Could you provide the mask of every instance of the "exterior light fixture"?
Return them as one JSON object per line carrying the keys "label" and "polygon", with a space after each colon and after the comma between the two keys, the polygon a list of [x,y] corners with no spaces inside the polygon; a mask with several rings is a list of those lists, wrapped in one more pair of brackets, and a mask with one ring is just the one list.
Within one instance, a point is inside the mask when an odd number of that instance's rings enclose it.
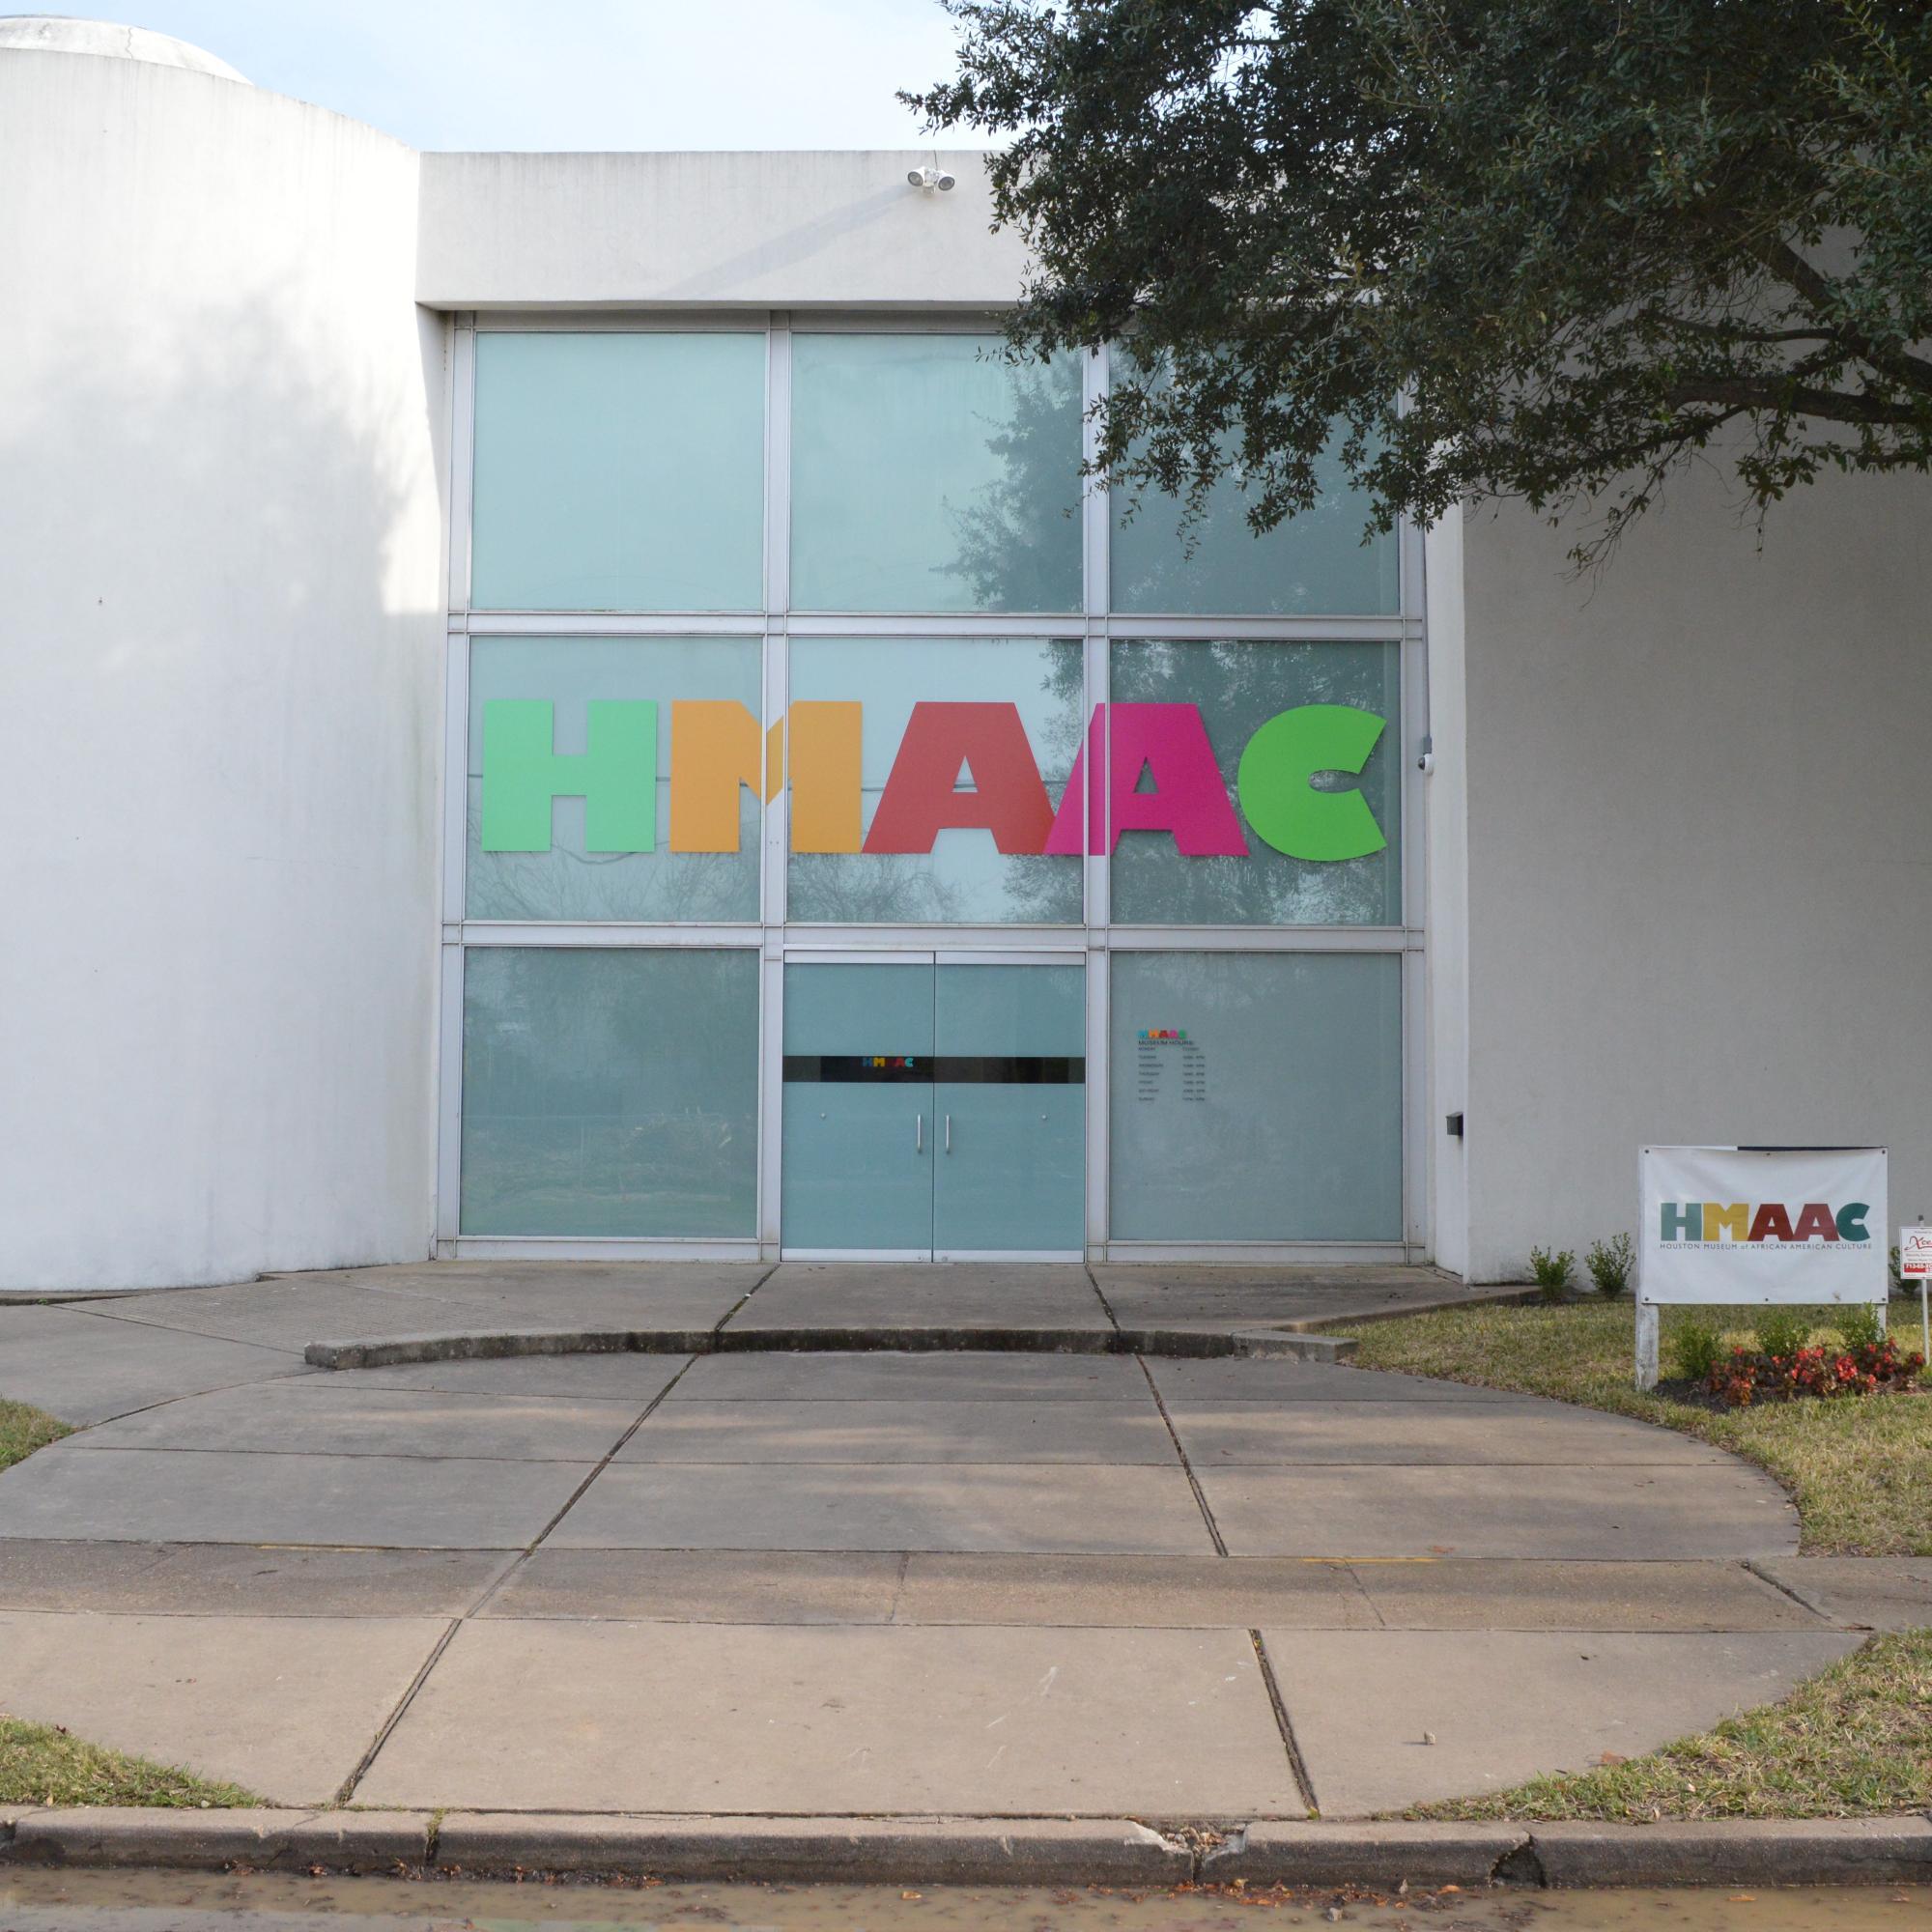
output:
{"label": "exterior light fixture", "polygon": [[906,178],[909,185],[927,193],[951,191],[955,185],[956,178],[950,172],[943,171],[929,163],[908,171]]}

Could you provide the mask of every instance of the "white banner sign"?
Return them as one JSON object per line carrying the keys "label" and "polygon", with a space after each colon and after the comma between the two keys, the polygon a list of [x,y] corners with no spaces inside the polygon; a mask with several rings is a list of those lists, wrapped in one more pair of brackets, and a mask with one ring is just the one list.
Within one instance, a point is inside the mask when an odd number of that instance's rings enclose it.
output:
{"label": "white banner sign", "polygon": [[1720,1148],[1648,1148],[1640,1155],[1639,1301],[1652,1304],[1883,1303],[1889,1295],[1887,1153],[1885,1149],[1758,1150]]}

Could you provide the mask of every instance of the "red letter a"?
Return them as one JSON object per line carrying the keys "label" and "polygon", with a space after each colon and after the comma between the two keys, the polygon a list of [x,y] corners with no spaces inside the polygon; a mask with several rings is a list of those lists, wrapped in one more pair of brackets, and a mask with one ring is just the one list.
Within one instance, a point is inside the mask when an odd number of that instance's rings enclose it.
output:
{"label": "red letter a", "polygon": [[[1015,703],[926,701],[916,703],[863,848],[868,854],[929,854],[939,830],[959,827],[990,830],[998,850],[1006,856],[1042,852],[1054,814]],[[962,792],[954,788],[962,764],[969,765],[977,790]]]}

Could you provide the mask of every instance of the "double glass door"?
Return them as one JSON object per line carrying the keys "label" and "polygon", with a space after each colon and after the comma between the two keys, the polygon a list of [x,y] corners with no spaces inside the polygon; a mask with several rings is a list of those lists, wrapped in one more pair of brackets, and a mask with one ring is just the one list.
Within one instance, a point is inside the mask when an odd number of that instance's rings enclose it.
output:
{"label": "double glass door", "polygon": [[797,963],[785,966],[781,1227],[784,1252],[940,1259],[998,1254],[1078,1257],[1084,1250],[1085,974],[1079,963],[951,962],[899,956],[889,960]]}

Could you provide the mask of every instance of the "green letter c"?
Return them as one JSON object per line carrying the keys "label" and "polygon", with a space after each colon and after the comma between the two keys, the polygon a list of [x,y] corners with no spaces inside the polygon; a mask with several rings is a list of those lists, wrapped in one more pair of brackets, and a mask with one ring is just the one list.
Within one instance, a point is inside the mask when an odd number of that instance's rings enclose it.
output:
{"label": "green letter c", "polygon": [[1362,791],[1317,792],[1310,782],[1317,773],[1335,771],[1359,775],[1385,727],[1385,719],[1354,706],[1314,703],[1281,712],[1263,724],[1251,737],[1238,764],[1236,786],[1240,806],[1252,828],[1271,848],[1305,861],[1335,862],[1368,856],[1385,848],[1387,841]]}

